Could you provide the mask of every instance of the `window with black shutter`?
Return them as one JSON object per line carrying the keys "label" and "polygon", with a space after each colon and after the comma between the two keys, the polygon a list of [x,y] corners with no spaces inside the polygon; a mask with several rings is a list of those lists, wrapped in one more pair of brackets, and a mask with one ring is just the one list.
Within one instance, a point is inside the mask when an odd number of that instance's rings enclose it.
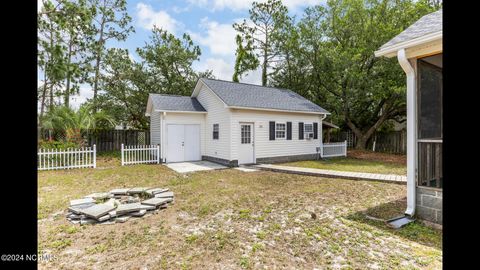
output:
{"label": "window with black shutter", "polygon": [[287,122],[287,138],[285,139],[289,140],[292,140],[292,122]]}
{"label": "window with black shutter", "polygon": [[219,139],[219,124],[213,124],[213,138],[214,140]]}
{"label": "window with black shutter", "polygon": [[313,139],[318,139],[318,123],[314,122],[313,125],[313,129],[314,135]]}
{"label": "window with black shutter", "polygon": [[298,129],[299,133],[298,131],[299,135],[299,140],[303,140],[304,138],[304,124],[303,122],[299,122]]}
{"label": "window with black shutter", "polygon": [[275,140],[275,123],[274,121],[270,121],[269,124],[269,140]]}

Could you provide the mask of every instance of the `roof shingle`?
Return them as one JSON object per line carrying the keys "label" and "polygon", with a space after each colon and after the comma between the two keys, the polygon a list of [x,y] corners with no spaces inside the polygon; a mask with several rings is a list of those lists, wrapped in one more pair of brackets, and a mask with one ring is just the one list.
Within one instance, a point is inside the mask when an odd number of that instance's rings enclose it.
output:
{"label": "roof shingle", "polygon": [[399,43],[415,39],[428,34],[440,31],[442,31],[442,9],[437,11],[426,15],[422,17],[417,21],[402,32],[393,38],[382,46],[379,48],[382,49],[395,45]]}
{"label": "roof shingle", "polygon": [[206,111],[203,106],[199,103],[197,99],[187,96],[170,95],[158,94],[150,94],[150,97],[153,103],[153,107],[157,110],[174,111],[185,111],[202,112]]}
{"label": "roof shingle", "polygon": [[253,108],[270,109],[292,111],[328,113],[326,110],[296,93],[290,90],[281,88],[267,87],[257,85],[202,78],[200,79],[228,106],[233,106]]}

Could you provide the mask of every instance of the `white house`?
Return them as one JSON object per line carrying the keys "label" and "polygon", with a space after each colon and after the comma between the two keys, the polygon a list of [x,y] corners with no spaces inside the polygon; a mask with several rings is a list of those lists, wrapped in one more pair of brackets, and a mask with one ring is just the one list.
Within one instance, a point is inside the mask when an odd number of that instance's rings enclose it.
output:
{"label": "white house", "polygon": [[442,190],[443,184],[442,161],[442,150],[443,126],[442,122],[443,106],[442,95],[443,89],[442,24],[442,9],[423,17],[381,47],[375,54],[377,56],[396,57],[407,76],[407,207],[406,214],[410,216],[416,215],[422,219],[437,223],[442,225]]}
{"label": "white house", "polygon": [[301,96],[291,90],[218,80],[200,78],[190,96],[178,96],[172,95],[150,94],[147,103],[146,115],[150,116],[151,144],[161,144],[161,158],[164,163],[201,160],[207,160],[231,166],[256,163],[313,159],[318,157],[322,143],[322,121],[329,113],[324,109]]}

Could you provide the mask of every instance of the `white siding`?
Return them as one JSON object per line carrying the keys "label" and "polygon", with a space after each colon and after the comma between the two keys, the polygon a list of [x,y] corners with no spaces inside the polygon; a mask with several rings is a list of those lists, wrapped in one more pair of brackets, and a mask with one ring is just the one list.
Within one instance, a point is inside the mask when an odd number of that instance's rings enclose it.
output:
{"label": "white siding", "polygon": [[[230,157],[230,114],[229,109],[225,108],[223,103],[213,92],[203,85],[197,97],[198,100],[207,111],[205,126],[205,143],[206,149],[204,155],[228,160],[232,160]],[[219,124],[219,140],[213,140],[213,124]]]}
{"label": "white siding", "polygon": [[160,113],[158,112],[152,112],[150,116],[150,144],[155,145],[160,144],[160,134],[161,130],[160,119]]}
{"label": "white siding", "polygon": [[[231,151],[232,160],[238,160],[238,146],[240,142],[240,122],[254,122],[254,140],[255,144],[254,149],[256,158],[261,158],[283,156],[309,154],[313,154],[317,153],[315,148],[320,146],[322,139],[321,127],[322,123],[320,115],[295,113],[273,112],[248,110],[232,110],[231,127],[232,136]],[[269,121],[282,122],[292,122],[292,140],[281,139],[269,140]],[[317,122],[319,126],[318,139],[308,139],[299,140],[298,135],[298,122],[309,123]]]}
{"label": "white siding", "polygon": [[[205,114],[197,113],[173,113],[167,112],[165,118],[165,129],[167,129],[169,124],[200,124],[200,140],[201,144],[200,147],[200,151],[201,155],[204,155],[206,147],[205,146]],[[164,139],[167,138],[167,133],[166,135],[167,130],[163,133]],[[166,139],[165,139],[163,143],[168,143]],[[164,155],[166,152],[161,151]],[[166,149],[166,146],[162,148]]]}

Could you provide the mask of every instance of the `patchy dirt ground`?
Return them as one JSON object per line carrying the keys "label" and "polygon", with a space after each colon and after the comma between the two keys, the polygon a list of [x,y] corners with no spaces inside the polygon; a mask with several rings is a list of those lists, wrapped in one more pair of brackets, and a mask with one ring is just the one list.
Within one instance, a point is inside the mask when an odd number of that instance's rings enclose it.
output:
{"label": "patchy dirt ground", "polygon": [[[387,228],[382,222],[367,219],[366,214],[386,219],[404,211],[406,187],[402,185],[374,182],[334,179],[266,172],[243,172],[233,169],[200,172],[186,176],[179,175],[161,165],[140,165],[121,167],[115,159],[98,162],[102,168],[51,172],[39,172],[38,208],[39,250],[55,255],[55,260],[39,264],[40,269],[230,269],[252,268],[389,269],[440,269],[442,265],[442,233],[417,223],[397,231]],[[107,191],[117,187],[150,186],[167,187],[175,192],[175,203],[156,215],[112,225],[72,225],[65,218],[65,210],[69,200],[94,192]]]}
{"label": "patchy dirt ground", "polygon": [[375,161],[391,163],[406,166],[406,155],[394,154],[375,152],[371,151],[355,150],[349,150],[347,154],[350,157],[357,159],[372,161]]}
{"label": "patchy dirt ground", "polygon": [[367,151],[349,150],[347,156],[348,157],[337,157],[314,160],[300,161],[284,163],[281,165],[299,167],[312,168],[341,171],[362,172],[372,173],[389,174],[406,175],[407,170],[406,167],[406,161],[405,156]]}

